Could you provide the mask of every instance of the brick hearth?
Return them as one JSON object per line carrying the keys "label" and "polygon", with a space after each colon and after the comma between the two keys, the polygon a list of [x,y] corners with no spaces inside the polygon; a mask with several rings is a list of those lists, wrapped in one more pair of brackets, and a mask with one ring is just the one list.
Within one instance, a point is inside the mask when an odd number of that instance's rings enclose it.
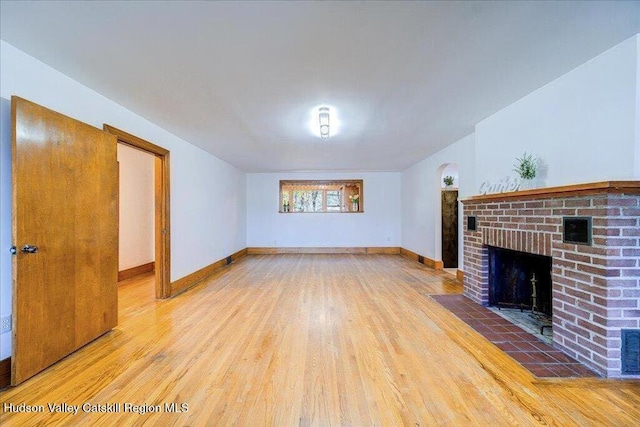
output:
{"label": "brick hearth", "polygon": [[[492,246],[552,257],[553,334],[555,347],[607,377],[621,377],[621,329],[640,329],[640,182],[608,182],[477,196],[464,200],[464,295],[483,305],[488,305],[488,246]],[[562,243],[562,217],[592,217],[592,245]],[[477,216],[477,231],[469,231],[466,227],[468,216]]]}

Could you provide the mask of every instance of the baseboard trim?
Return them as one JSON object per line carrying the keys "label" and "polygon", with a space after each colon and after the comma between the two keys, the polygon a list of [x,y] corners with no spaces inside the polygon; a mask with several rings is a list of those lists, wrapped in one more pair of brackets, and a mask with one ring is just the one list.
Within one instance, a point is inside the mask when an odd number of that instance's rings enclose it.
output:
{"label": "baseboard trim", "polygon": [[11,383],[11,359],[10,357],[0,361],[0,389],[8,387]]}
{"label": "baseboard trim", "polygon": [[247,249],[248,255],[259,255],[282,254],[400,254],[400,247],[251,247]]}
{"label": "baseboard trim", "polygon": [[140,275],[145,273],[155,271],[155,262],[151,262],[144,264],[138,266],[123,270],[118,272],[118,282]]}
{"label": "baseboard trim", "polygon": [[420,262],[429,267],[435,270],[443,270],[443,262],[434,260],[427,257],[425,257],[414,252],[404,248],[400,248],[400,255],[418,262]]}
{"label": "baseboard trim", "polygon": [[230,257],[232,262],[247,255],[247,247],[231,255],[215,262],[182,278],[171,283],[171,287],[170,298],[191,288],[210,276],[228,264],[228,260]]}
{"label": "baseboard trim", "polygon": [[459,282],[462,283],[463,283],[464,279],[464,273],[463,271],[458,269],[456,273],[456,277]]}

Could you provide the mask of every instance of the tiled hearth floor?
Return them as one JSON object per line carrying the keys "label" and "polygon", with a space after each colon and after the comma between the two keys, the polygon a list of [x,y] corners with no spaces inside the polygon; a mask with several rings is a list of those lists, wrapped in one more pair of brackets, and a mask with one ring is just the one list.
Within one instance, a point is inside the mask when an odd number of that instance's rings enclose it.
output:
{"label": "tiled hearth floor", "polygon": [[567,355],[540,340],[535,336],[514,325],[499,315],[461,295],[431,295],[431,297],[458,317],[526,368],[537,377],[597,377],[598,375]]}

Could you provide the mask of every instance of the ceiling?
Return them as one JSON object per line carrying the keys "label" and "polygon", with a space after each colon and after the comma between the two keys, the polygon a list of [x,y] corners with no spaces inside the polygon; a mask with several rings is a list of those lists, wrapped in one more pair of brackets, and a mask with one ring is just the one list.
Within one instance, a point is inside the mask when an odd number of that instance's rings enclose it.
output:
{"label": "ceiling", "polygon": [[[640,2],[253,2],[154,2],[148,1],[34,2],[1,0],[1,39],[176,135],[247,172],[288,171],[400,171],[474,131],[474,124],[640,31]],[[337,133],[323,141],[309,130],[312,108],[328,104],[335,112],[331,124],[341,123]]]}

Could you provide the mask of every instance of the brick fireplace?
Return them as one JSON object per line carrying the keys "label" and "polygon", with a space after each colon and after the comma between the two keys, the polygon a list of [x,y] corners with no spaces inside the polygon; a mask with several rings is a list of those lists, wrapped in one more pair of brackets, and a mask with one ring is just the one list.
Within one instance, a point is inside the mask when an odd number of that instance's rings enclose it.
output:
{"label": "brick fireplace", "polygon": [[[489,248],[493,247],[552,257],[551,281],[553,345],[606,377],[622,377],[622,330],[640,330],[640,181],[596,183],[476,196],[462,201],[464,206],[464,295],[485,307],[489,302]],[[590,233],[588,243],[568,243],[562,220],[587,219]],[[475,217],[476,231],[468,229],[469,217]]]}

